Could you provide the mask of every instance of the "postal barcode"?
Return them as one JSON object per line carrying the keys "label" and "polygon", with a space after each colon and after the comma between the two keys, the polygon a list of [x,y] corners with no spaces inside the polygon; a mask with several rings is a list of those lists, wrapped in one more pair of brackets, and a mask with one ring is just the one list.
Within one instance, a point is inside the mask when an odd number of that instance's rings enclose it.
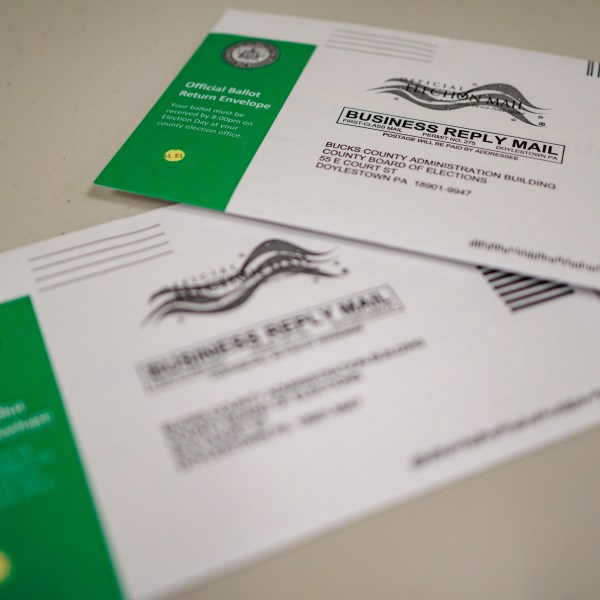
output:
{"label": "postal barcode", "polygon": [[504,303],[514,312],[555,300],[574,293],[574,289],[567,285],[548,280],[542,280],[500,270],[479,266],[479,269]]}

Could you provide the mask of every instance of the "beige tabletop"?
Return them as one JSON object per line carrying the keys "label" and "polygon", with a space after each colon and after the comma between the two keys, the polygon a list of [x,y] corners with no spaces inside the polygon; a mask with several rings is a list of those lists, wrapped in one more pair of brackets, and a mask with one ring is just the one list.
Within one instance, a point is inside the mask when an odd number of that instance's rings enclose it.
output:
{"label": "beige tabletop", "polygon": [[[593,431],[336,531],[189,591],[181,600],[406,599],[480,600],[600,599],[600,430]],[[0,5],[0,251],[155,208],[166,203],[94,187],[91,182],[153,104],[228,5],[221,0],[1,0]],[[236,8],[351,22],[517,47],[596,60],[600,59],[600,0],[412,0],[308,0],[293,3],[288,0],[237,0]]]}

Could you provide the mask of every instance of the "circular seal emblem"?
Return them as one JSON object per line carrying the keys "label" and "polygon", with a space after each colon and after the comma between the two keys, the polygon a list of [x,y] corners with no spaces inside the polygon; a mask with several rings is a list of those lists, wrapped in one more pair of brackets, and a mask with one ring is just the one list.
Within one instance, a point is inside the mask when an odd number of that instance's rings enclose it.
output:
{"label": "circular seal emblem", "polygon": [[253,69],[267,66],[275,62],[279,57],[279,50],[273,45],[260,41],[255,41],[251,40],[247,41],[238,42],[228,47],[224,52],[224,60],[229,64],[235,67],[246,69]]}

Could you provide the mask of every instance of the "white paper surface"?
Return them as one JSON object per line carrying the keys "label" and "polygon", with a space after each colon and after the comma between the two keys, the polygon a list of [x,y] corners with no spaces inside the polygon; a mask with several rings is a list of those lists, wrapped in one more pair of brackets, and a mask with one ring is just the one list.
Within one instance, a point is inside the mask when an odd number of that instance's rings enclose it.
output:
{"label": "white paper surface", "polygon": [[599,326],[600,298],[594,293],[469,266],[462,266],[255,223],[179,205],[90,229],[0,255],[1,301],[31,294],[119,576],[129,598],[150,598],[218,574],[385,507],[594,426],[600,422]]}

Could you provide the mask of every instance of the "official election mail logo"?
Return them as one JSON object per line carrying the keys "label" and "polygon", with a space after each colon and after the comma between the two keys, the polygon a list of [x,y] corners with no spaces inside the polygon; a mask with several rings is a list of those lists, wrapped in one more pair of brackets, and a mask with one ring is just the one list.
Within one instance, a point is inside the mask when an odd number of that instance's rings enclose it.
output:
{"label": "official election mail logo", "polygon": [[211,314],[229,311],[247,302],[259,288],[269,281],[280,280],[287,276],[308,275],[316,278],[334,278],[347,274],[349,269],[341,267],[334,250],[323,252],[315,252],[284,240],[271,239],[258,244],[248,255],[240,267],[231,269],[222,269],[220,275],[213,275],[202,282],[185,283],[163,288],[152,294],[149,300],[154,306],[144,322],[160,321],[171,315]]}
{"label": "official election mail logo", "polygon": [[273,63],[278,59],[280,54],[278,49],[273,45],[265,42],[252,40],[238,42],[228,47],[224,52],[223,57],[225,61],[232,66],[244,69],[252,69],[264,67]]}
{"label": "official election mail logo", "polygon": [[514,86],[504,83],[492,83],[475,87],[465,90],[451,86],[445,86],[439,87],[429,82],[424,83],[420,80],[401,78],[392,78],[385,81],[385,85],[369,90],[382,94],[389,94],[397,98],[403,98],[421,107],[433,110],[444,111],[454,110],[471,107],[483,107],[505,112],[512,118],[531,125],[544,125],[542,113],[545,109],[535,106]]}

